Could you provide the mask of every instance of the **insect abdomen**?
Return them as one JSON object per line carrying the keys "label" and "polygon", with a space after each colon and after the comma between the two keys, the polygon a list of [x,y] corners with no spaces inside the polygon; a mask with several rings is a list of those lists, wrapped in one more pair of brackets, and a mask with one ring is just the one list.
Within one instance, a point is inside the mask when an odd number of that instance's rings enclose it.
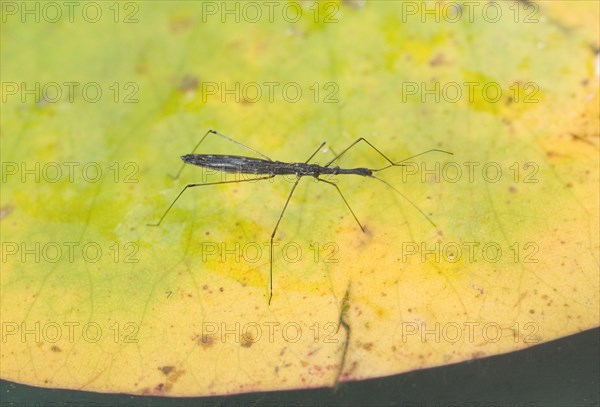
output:
{"label": "insect abdomen", "polygon": [[269,173],[268,169],[272,163],[274,162],[255,158],[239,156],[222,155],[187,154],[181,157],[185,163],[202,167],[230,173],[249,173],[254,174]]}

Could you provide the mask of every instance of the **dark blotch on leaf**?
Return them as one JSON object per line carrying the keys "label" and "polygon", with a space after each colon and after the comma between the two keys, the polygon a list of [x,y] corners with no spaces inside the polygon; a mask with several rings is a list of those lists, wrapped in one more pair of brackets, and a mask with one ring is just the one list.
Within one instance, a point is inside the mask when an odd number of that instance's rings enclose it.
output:
{"label": "dark blotch on leaf", "polygon": [[179,86],[179,90],[185,93],[194,91],[198,88],[199,82],[198,78],[196,76],[192,75],[185,75],[182,79]]}
{"label": "dark blotch on leaf", "polygon": [[174,366],[164,366],[159,368],[159,370],[161,370],[163,374],[167,375],[174,370]]}
{"label": "dark blotch on leaf", "polygon": [[241,340],[241,346],[246,348],[250,348],[253,344],[255,338],[249,335],[242,335]]}

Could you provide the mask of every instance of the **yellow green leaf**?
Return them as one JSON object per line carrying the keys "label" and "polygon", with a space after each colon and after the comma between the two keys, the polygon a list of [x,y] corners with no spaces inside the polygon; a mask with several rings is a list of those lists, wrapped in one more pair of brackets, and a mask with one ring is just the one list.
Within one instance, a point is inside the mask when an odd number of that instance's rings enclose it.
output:
{"label": "yellow green leaf", "polygon": [[[1,378],[39,386],[173,396],[223,394],[274,389],[319,387],[510,352],[598,326],[598,259],[599,191],[598,2],[592,2],[436,2],[171,2],[82,3],[73,9],[61,4],[2,2],[2,169]],[[239,179],[187,165],[177,180],[181,159],[212,128],[280,162],[305,162],[323,141],[312,162],[324,165],[362,136],[395,162],[412,157],[401,166],[374,173],[401,193],[369,177],[338,175],[334,179],[365,230],[361,230],[335,188],[308,177],[301,179],[275,235],[272,302],[269,306],[270,238],[296,177],[290,176],[257,182],[189,188],[158,227],[152,227],[186,184]],[[337,160],[335,166],[379,169],[389,164],[363,141]],[[242,147],[211,134],[195,153],[258,156]],[[572,8],[582,22],[567,15]]]}

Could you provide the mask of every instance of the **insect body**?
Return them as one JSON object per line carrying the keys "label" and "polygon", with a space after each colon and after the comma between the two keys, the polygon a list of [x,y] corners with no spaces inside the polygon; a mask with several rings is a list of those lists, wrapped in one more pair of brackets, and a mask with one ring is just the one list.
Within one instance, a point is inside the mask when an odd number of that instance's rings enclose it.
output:
{"label": "insect body", "polygon": [[[148,226],[159,226],[167,214],[179,198],[188,188],[211,185],[246,182],[269,179],[279,175],[295,175],[296,179],[289,194],[271,235],[270,244],[269,305],[273,294],[273,243],[275,235],[292,196],[301,178],[307,176],[313,177],[318,181],[333,186],[336,190],[363,232],[364,228],[354,213],[338,186],[334,183],[321,177],[323,175],[357,175],[372,178],[380,181],[398,193],[416,209],[435,227],[434,222],[408,198],[386,181],[375,176],[373,173],[397,166],[402,166],[404,162],[430,152],[452,153],[442,150],[432,149],[397,162],[391,160],[364,138],[359,138],[323,166],[316,164],[309,164],[310,160],[326,145],[324,141],[319,147],[305,162],[295,163],[290,163],[272,160],[267,156],[235,140],[210,129],[201,139],[191,153],[181,157],[184,163],[174,178],[178,178],[185,165],[188,164],[216,170],[228,173],[247,174],[255,174],[255,178],[228,181],[188,184],[183,188],[164,213],[158,222]],[[361,141],[368,145],[388,162],[387,166],[378,169],[360,168],[341,168],[337,166],[331,167],[333,163]],[[209,134],[218,136],[241,146],[264,158],[257,158],[233,155],[194,154],[194,152]]]}
{"label": "insect body", "polygon": [[277,161],[270,161],[261,159],[242,156],[226,155],[215,155],[189,154],[181,157],[185,163],[230,173],[257,174],[285,175],[310,176],[317,178],[321,175],[328,174],[332,175],[345,174],[352,174],[364,176],[372,176],[373,171],[366,168],[359,168],[345,169],[338,167],[324,167],[316,164],[300,163],[289,163]]}

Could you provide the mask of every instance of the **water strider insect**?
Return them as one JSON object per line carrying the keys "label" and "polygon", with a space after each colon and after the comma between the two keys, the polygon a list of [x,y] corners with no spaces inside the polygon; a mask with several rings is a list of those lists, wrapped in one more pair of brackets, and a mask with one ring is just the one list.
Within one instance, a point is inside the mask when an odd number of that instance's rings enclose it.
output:
{"label": "water strider insect", "polygon": [[[385,180],[376,177],[372,174],[395,166],[402,166],[404,162],[431,152],[439,152],[452,155],[453,153],[437,149],[432,149],[397,162],[392,161],[366,139],[361,137],[352,143],[323,166],[316,164],[309,164],[310,161],[326,143],[322,143],[316,151],[303,163],[291,163],[276,161],[261,153],[235,140],[210,129],[201,139],[190,154],[182,156],[183,164],[174,179],[178,178],[186,164],[190,164],[229,173],[262,175],[262,176],[249,179],[189,184],[184,187],[170,205],[157,223],[147,226],[159,226],[165,217],[179,198],[188,188],[211,185],[246,182],[270,179],[278,175],[295,175],[296,179],[284,205],[270,238],[269,305],[272,299],[273,287],[273,245],[274,237],[292,196],[301,178],[307,176],[314,177],[317,181],[325,183],[335,188],[363,232],[366,231],[356,216],[339,188],[335,183],[321,178],[322,175],[357,175],[379,180],[399,194],[416,209],[435,227],[435,223],[409,199]],[[385,159],[390,164],[379,169],[359,168],[350,168],[330,167],[333,163],[361,141],[363,141]],[[227,155],[193,154],[209,134],[216,135],[241,146],[264,158],[255,158],[243,156]]]}

